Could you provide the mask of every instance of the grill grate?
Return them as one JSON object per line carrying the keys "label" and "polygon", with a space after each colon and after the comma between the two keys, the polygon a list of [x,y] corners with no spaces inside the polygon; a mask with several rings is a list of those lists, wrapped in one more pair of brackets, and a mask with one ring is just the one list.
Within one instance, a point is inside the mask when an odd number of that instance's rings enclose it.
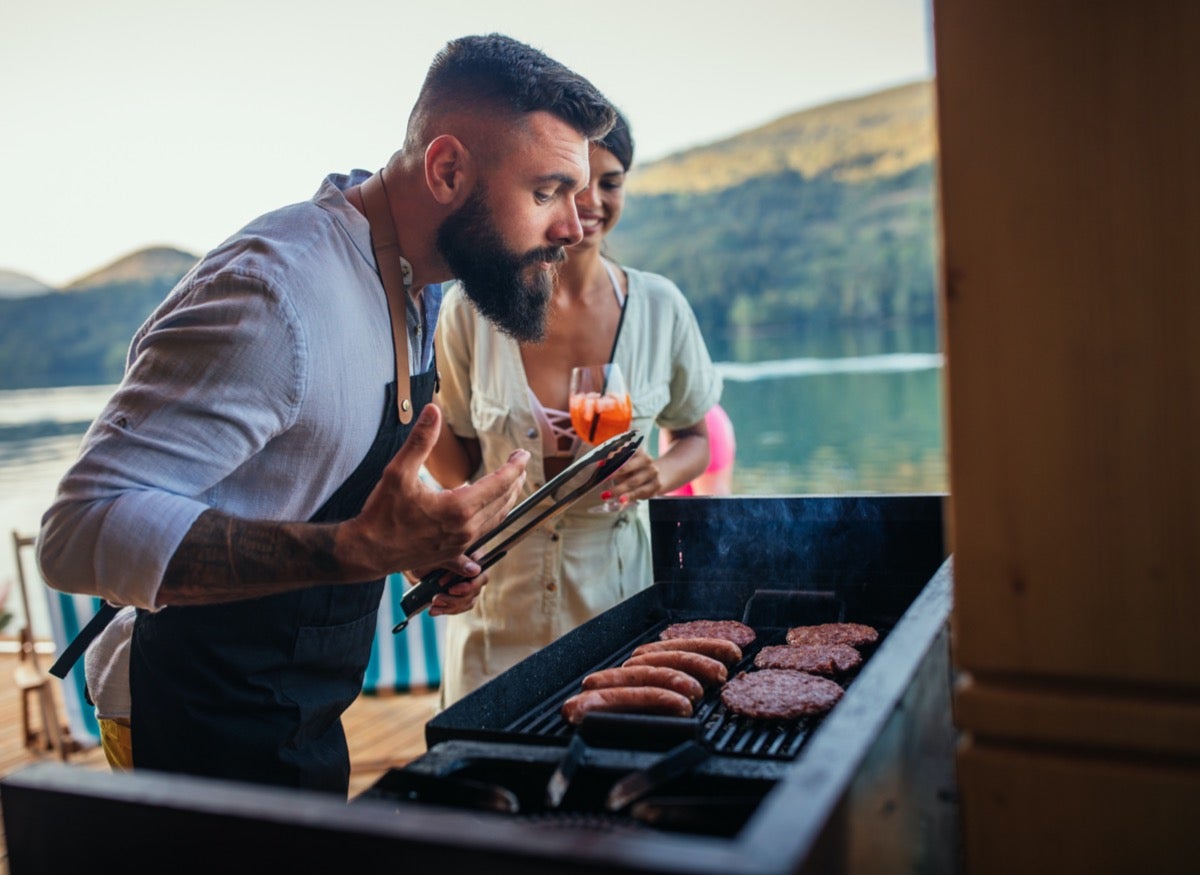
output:
{"label": "grill grate", "polygon": [[704,706],[710,711],[707,717],[700,715],[704,726],[703,737],[713,750],[722,754],[746,756],[764,759],[791,760],[797,755],[817,721],[813,717],[790,721],[766,722],[733,714],[718,700]]}
{"label": "grill grate", "polygon": [[[715,753],[766,760],[792,760],[797,756],[811,732],[820,722],[820,716],[787,721],[766,721],[756,720],[729,712],[720,700],[719,688],[708,690],[696,709],[694,718],[702,726],[701,737]],[[547,740],[567,741],[576,729],[561,716],[561,704],[580,689],[581,676],[548,699],[537,708],[505,727],[507,732]],[[786,628],[756,628],[757,639],[744,650],[742,661],[730,669],[730,677],[752,668],[755,654],[763,647],[785,641]],[[596,665],[583,674],[619,665],[642,643],[656,640],[668,621],[663,621],[631,642],[616,655]],[[843,686],[848,686],[850,679],[842,679]]]}

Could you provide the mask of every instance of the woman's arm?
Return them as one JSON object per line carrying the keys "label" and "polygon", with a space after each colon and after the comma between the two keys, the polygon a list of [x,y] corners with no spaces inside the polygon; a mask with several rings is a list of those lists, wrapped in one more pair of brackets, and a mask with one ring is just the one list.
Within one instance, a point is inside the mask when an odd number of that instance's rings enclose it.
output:
{"label": "woman's arm", "polygon": [[668,444],[665,450],[657,459],[653,458],[642,448],[605,483],[606,490],[614,497],[626,496],[630,500],[650,498],[670,491],[690,481],[704,471],[709,461],[709,443],[707,425],[703,419],[685,428],[663,431],[667,436]]}
{"label": "woman's arm", "polygon": [[710,447],[708,429],[704,419],[683,429],[663,429],[667,442],[666,450],[658,458],[661,486],[658,495],[678,488],[691,481],[704,472],[710,462]]}
{"label": "woman's arm", "polygon": [[472,474],[479,468],[482,458],[480,442],[476,439],[460,437],[453,432],[443,419],[442,429],[437,441],[425,462],[426,469],[443,488],[453,488],[469,481]]}

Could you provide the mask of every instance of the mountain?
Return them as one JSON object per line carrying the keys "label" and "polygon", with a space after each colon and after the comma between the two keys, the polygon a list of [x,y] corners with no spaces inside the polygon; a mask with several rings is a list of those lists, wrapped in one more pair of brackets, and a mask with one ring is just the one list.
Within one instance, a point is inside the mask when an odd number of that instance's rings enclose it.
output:
{"label": "mountain", "polygon": [[628,193],[639,195],[709,192],[730,188],[755,178],[776,175],[791,170],[809,178],[823,176],[850,183],[899,174],[932,161],[936,148],[932,81],[922,80],[855,98],[847,99],[786,115],[770,123],[715,143],[692,148],[630,171]]}
{"label": "mountain", "polygon": [[625,264],[670,276],[689,299],[711,349],[719,355],[725,342],[750,332],[843,325],[934,324],[935,308],[934,168],[936,157],[932,83],[919,82],[791,114],[728,139],[682,152],[631,172],[623,220],[609,237],[610,253]]}
{"label": "mountain", "polygon": [[139,250],[122,257],[99,269],[71,282],[65,287],[65,291],[75,292],[149,281],[166,276],[177,279],[198,262],[198,256],[172,247],[157,246]]}
{"label": "mountain", "polygon": [[0,269],[0,299],[11,299],[35,296],[44,294],[54,291],[52,287],[30,276],[9,270]]}
{"label": "mountain", "polygon": [[[689,298],[714,357],[725,358],[729,346],[767,330],[793,331],[832,325],[933,325],[935,318],[934,170],[936,159],[932,82],[918,82],[793,113],[735,136],[633,167],[624,216],[608,241],[611,255],[627,265],[671,277]],[[120,380],[129,341],[140,324],[198,257],[161,245],[129,254],[57,290],[12,299],[0,292],[0,389],[109,383]]]}
{"label": "mountain", "polygon": [[53,290],[41,295],[0,301],[0,389],[117,383],[122,375],[129,342],[139,326],[189,268],[197,262],[197,256],[170,247],[153,247],[130,254],[69,284],[65,291]]}

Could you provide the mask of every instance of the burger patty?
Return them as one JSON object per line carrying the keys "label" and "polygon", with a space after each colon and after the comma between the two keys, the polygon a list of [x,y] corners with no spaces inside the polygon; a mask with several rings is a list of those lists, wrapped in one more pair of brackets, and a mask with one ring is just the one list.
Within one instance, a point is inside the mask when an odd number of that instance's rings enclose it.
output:
{"label": "burger patty", "polygon": [[843,644],[856,647],[875,643],[878,639],[878,631],[870,626],[853,623],[827,623],[823,624],[794,627],[788,630],[786,640],[789,645],[816,644]]}
{"label": "burger patty", "polygon": [[806,644],[802,645],[773,645],[762,648],[754,658],[754,667],[761,669],[782,669],[800,671],[829,676],[843,674],[859,667],[862,662],[862,655],[856,648],[845,644]]}
{"label": "burger patty", "polygon": [[721,638],[731,641],[743,649],[755,640],[756,634],[752,628],[740,622],[731,620],[696,620],[673,624],[666,627],[659,636],[662,640],[689,638]]}
{"label": "burger patty", "polygon": [[735,713],[756,719],[769,720],[786,720],[827,712],[839,701],[843,693],[842,688],[832,680],[798,671],[782,669],[762,669],[750,672],[741,672],[724,686],[721,692],[721,699],[726,708]]}

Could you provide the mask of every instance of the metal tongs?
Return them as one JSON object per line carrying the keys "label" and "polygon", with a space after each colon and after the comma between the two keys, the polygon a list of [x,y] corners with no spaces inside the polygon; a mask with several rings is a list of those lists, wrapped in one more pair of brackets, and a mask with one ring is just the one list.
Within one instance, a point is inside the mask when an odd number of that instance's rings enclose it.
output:
{"label": "metal tongs", "polygon": [[[507,554],[508,550],[546,520],[559,514],[618,470],[634,453],[643,442],[643,435],[635,429],[603,442],[577,460],[512,509],[499,524],[472,544],[465,552],[470,556],[492,542],[496,542],[477,561],[483,571]],[[404,594],[399,605],[405,617],[393,627],[393,633],[400,633],[414,616],[428,608],[437,593],[469,578],[439,569],[428,574]],[[561,497],[554,494],[561,488],[570,485]]]}

